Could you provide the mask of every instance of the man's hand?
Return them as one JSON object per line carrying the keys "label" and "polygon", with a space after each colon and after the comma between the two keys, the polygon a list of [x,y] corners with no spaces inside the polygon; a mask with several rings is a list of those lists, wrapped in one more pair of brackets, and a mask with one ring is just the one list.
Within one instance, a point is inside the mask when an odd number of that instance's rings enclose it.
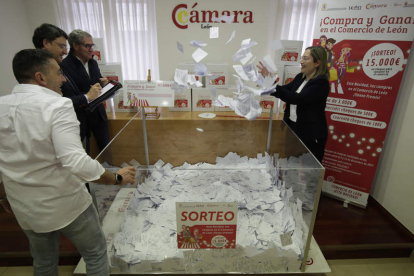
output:
{"label": "man's hand", "polygon": [[269,72],[266,67],[262,62],[258,62],[261,64],[256,66],[261,70],[257,71],[262,74],[263,77],[265,77],[269,75]]}
{"label": "man's hand", "polygon": [[110,81],[106,78],[100,78],[99,80],[102,86],[104,86],[108,84],[109,82]]}
{"label": "man's hand", "polygon": [[85,95],[87,96],[89,101],[91,101],[95,99],[100,95],[102,88],[99,83],[96,83],[96,84],[92,86],[88,93]]}
{"label": "man's hand", "polygon": [[9,201],[6,199],[1,201],[0,202],[0,203],[3,207],[7,213],[14,215],[14,214],[11,208]]}
{"label": "man's hand", "polygon": [[136,171],[134,167],[130,166],[132,167],[126,167],[119,170],[116,173],[121,175],[123,178],[123,179],[120,185],[124,185],[129,183],[134,184],[135,182],[135,175]]}

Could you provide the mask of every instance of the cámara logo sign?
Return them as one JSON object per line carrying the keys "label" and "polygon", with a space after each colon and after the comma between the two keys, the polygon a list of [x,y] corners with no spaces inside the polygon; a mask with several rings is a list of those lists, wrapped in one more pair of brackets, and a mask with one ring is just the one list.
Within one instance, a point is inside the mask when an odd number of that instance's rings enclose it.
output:
{"label": "c\u00e1mara logo sign", "polygon": [[[234,19],[232,23],[254,23],[253,18],[253,11],[229,11],[225,10],[220,13],[216,10],[203,10],[199,11],[194,9],[198,4],[197,1],[191,8],[189,12],[187,4],[180,4],[175,7],[172,12],[172,21],[178,28],[183,29],[187,29],[189,23],[208,23],[213,23],[212,18],[217,17],[234,15]],[[207,25],[205,26],[201,24],[201,28],[209,28],[213,26]],[[219,23],[225,23],[223,20]]]}

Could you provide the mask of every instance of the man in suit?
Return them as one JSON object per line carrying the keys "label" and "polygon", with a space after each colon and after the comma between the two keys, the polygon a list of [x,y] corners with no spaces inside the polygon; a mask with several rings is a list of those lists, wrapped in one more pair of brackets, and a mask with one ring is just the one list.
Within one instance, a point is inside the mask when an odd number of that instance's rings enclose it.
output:
{"label": "man in suit", "polygon": [[[90,98],[87,93],[92,86],[99,84],[103,86],[108,83],[108,79],[102,77],[97,63],[93,58],[93,48],[94,46],[92,36],[88,33],[82,30],[76,29],[69,34],[70,51],[68,55],[63,61],[61,65],[67,75],[71,78],[81,94],[85,94],[87,97],[79,97],[76,95],[62,94],[65,96],[71,98],[76,104],[86,104],[95,98]],[[77,113],[81,120],[85,121],[86,125],[87,145],[86,149],[89,150],[88,142],[91,132],[93,133],[100,151],[104,149],[109,142],[109,136],[106,111],[102,103],[91,112],[87,112],[84,110],[79,110]],[[77,100],[81,101],[78,103]]]}
{"label": "man in suit", "polygon": [[[80,135],[81,141],[84,141],[88,130],[86,119],[86,112],[84,109],[89,99],[93,99],[99,96],[101,91],[101,85],[96,84],[89,88],[86,94],[80,92],[73,79],[62,68],[62,73],[66,79],[62,86],[62,95],[71,99],[78,119],[80,123]],[[63,56],[67,54],[67,43],[68,35],[61,29],[51,24],[44,23],[35,30],[32,40],[35,48],[49,50],[58,64],[62,64]]]}

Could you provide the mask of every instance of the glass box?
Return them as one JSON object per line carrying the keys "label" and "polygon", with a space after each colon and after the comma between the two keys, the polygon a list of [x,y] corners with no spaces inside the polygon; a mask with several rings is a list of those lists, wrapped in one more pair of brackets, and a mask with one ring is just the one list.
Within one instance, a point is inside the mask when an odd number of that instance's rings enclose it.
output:
{"label": "glass box", "polygon": [[[276,117],[252,121],[244,119],[226,117],[207,119],[196,117],[200,112],[176,112],[169,116],[163,116],[159,119],[143,119],[142,112],[132,119],[112,119],[108,121],[111,136],[115,136],[110,145],[99,155],[98,160],[108,169],[114,172],[124,166],[133,166],[137,169],[135,185],[109,186],[94,184],[90,188],[102,219],[107,214],[103,221],[103,228],[107,238],[111,272],[136,274],[145,273],[215,273],[286,273],[290,271],[305,270],[307,258],[325,170],[284,122]],[[228,248],[235,245],[235,249],[219,248],[206,244],[212,249],[198,249],[197,244],[203,241],[203,236],[193,232],[191,238],[183,241],[182,232],[178,231],[176,225],[175,202],[238,202],[237,240],[226,242]],[[118,192],[123,195],[122,200],[108,212],[111,203]]]}

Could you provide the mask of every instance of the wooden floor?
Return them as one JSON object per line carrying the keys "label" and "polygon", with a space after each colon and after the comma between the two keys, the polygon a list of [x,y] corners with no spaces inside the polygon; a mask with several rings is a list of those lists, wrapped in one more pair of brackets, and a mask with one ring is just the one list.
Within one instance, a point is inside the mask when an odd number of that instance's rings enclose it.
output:
{"label": "wooden floor", "polygon": [[[373,198],[369,199],[368,206],[365,210],[351,205],[345,210],[341,202],[322,195],[314,232],[314,236],[326,259],[368,258],[397,257],[409,257],[414,247],[414,236],[409,232],[382,208]],[[6,213],[0,207],[0,266],[31,265],[29,246],[27,238],[21,230],[14,217]],[[73,245],[65,237],[61,237],[60,249],[61,253],[61,265],[77,265],[80,257]]]}

